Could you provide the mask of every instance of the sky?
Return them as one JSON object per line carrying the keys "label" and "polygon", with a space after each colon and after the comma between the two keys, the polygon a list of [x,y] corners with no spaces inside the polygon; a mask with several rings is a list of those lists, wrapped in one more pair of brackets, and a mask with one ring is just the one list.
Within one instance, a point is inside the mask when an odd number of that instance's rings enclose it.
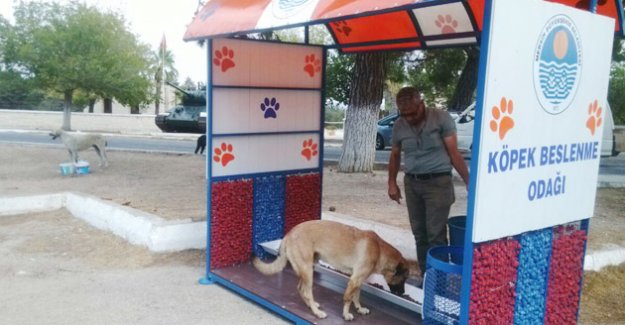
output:
{"label": "sky", "polygon": [[[179,73],[179,82],[183,83],[188,77],[195,82],[201,81],[206,84],[206,48],[199,47],[196,42],[184,42],[183,38],[187,25],[191,22],[199,0],[163,0],[159,1],[151,0],[81,0],[81,2],[95,6],[105,11],[109,10],[117,12],[125,17],[131,31],[139,36],[140,41],[151,46],[152,50],[157,50],[164,35],[166,40],[167,49],[174,54],[175,66]],[[13,22],[13,10],[14,0],[0,0],[0,14]],[[56,0],[52,2],[69,3],[65,0]]]}

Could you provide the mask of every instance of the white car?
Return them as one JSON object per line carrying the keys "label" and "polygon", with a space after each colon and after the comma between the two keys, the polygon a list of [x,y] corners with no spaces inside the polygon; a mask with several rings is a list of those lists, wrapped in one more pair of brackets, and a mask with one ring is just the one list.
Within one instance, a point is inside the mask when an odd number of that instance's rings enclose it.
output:
{"label": "white car", "polygon": [[[473,141],[473,134],[475,114],[475,102],[474,102],[461,112],[450,112],[450,114],[456,123],[458,142],[458,148],[461,153],[465,154],[471,152]],[[620,152],[616,151],[616,147],[614,132],[614,122],[611,109],[608,103],[606,106],[606,111],[604,115],[604,124],[602,140],[601,153],[602,157],[616,156]]]}

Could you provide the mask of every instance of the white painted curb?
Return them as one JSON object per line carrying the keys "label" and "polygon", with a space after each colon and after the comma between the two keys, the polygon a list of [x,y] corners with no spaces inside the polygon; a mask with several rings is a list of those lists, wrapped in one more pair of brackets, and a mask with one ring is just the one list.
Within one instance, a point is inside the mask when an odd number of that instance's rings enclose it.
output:
{"label": "white painted curb", "polygon": [[109,231],[133,244],[144,246],[155,252],[166,252],[179,251],[187,249],[206,249],[206,222],[193,222],[189,219],[176,220],[171,222],[152,214],[111,202],[105,201],[90,195],[70,192],[56,194],[21,197],[0,197],[0,215],[14,215],[54,210],[65,208],[74,216],[101,230]]}
{"label": "white painted curb", "polygon": [[65,206],[65,193],[59,193],[61,194],[42,195],[23,197],[0,197],[0,216],[7,215],[13,215],[27,213],[40,212],[60,209]]}
{"label": "white painted curb", "polygon": [[619,265],[625,262],[625,249],[617,245],[613,245],[613,247],[597,251],[587,252],[584,262],[584,270],[589,271],[599,271],[603,268],[607,266],[615,265]]}

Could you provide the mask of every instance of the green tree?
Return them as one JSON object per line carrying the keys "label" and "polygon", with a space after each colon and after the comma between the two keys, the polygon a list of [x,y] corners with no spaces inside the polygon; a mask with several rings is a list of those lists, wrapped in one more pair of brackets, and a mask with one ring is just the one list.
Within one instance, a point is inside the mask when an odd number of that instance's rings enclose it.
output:
{"label": "green tree", "polygon": [[625,124],[625,96],[622,95],[625,94],[625,52],[623,39],[615,38],[613,47],[612,62],[610,77],[610,82],[608,92],[608,101],[611,107],[615,124]]}
{"label": "green tree", "polygon": [[[412,54],[407,60],[409,64],[408,73],[408,77],[409,83],[417,87],[422,93],[424,98],[429,105],[438,105],[447,106],[455,91],[466,61],[466,55],[464,49],[433,49]],[[477,74],[474,79],[477,81]]]}
{"label": "green tree", "polygon": [[325,92],[327,100],[337,102],[345,105],[349,102],[352,80],[352,73],[354,65],[355,57],[354,55],[341,55],[331,50],[328,55],[326,70],[326,77]]}
{"label": "green tree", "polygon": [[447,103],[447,107],[452,109],[459,110],[468,107],[474,100],[476,92],[479,67],[479,63],[480,51],[478,47],[474,46],[463,49],[465,56],[465,61],[464,66],[458,80],[452,96]]}
{"label": "green tree", "polygon": [[622,95],[625,93],[625,66],[621,65],[613,65],[612,70],[611,68],[610,83],[608,93],[608,101],[612,110],[613,116],[615,123],[621,125],[625,124],[625,96]]}
{"label": "green tree", "polygon": [[129,94],[134,91],[147,93],[150,89],[144,83],[136,82],[141,77],[146,78],[145,74],[136,75],[142,66],[145,71],[150,67],[135,36],[128,31],[124,18],[113,12],[100,12],[97,8],[74,2],[64,6],[54,3],[29,3],[19,2],[15,9],[14,39],[15,47],[15,62],[21,68],[29,73],[43,89],[50,89],[63,95],[64,101],[63,129],[71,129],[70,116],[73,95],[76,90],[80,90],[87,94],[95,94],[105,100],[118,97],[123,101],[132,101],[149,95]]}

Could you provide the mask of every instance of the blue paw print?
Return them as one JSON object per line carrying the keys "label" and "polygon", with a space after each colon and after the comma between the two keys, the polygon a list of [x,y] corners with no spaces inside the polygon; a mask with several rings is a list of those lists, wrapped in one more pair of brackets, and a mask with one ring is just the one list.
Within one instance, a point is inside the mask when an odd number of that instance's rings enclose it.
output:
{"label": "blue paw print", "polygon": [[276,111],[280,109],[280,105],[276,100],[276,98],[272,98],[270,101],[269,98],[265,98],[263,103],[261,103],[260,107],[261,109],[264,113],[264,117],[265,119],[272,118],[277,118],[277,116]]}

